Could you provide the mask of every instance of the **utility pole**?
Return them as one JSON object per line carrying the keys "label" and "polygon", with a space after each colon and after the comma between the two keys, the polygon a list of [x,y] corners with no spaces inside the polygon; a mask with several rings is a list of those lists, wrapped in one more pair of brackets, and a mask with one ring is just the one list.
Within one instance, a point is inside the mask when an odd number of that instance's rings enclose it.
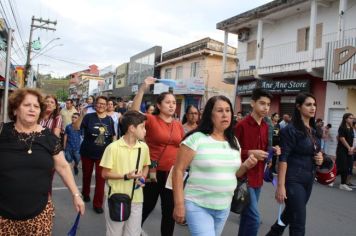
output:
{"label": "utility pole", "polygon": [[55,31],[56,29],[53,27],[48,27],[51,25],[56,26],[57,22],[58,21],[43,20],[45,19],[39,18],[35,18],[33,15],[32,17],[31,28],[30,33],[29,42],[27,50],[27,58],[25,68],[25,82],[27,83],[31,66],[31,60],[32,40],[32,34],[35,29],[43,29]]}
{"label": "utility pole", "polygon": [[5,82],[5,92],[4,96],[3,113],[3,122],[7,122],[8,118],[8,101],[9,85],[10,75],[10,64],[11,64],[10,60],[11,56],[12,40],[13,29],[9,28],[8,29],[7,50],[6,61],[6,66],[5,77],[6,75]]}

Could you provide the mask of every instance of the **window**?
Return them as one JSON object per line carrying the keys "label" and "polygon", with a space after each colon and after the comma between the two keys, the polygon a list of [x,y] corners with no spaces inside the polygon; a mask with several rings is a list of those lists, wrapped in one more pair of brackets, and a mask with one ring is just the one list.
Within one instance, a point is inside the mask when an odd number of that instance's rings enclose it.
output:
{"label": "window", "polygon": [[179,66],[177,67],[176,68],[176,79],[178,80],[179,79],[183,79],[183,66]]}
{"label": "window", "polygon": [[257,42],[257,40],[254,40],[247,43],[247,61],[251,60],[255,60],[256,58]]}
{"label": "window", "polygon": [[191,65],[191,78],[195,78],[198,77],[199,62],[193,62]]}
{"label": "window", "polygon": [[164,78],[167,79],[171,79],[172,77],[172,68],[167,68],[166,67],[165,72]]}
{"label": "window", "polygon": [[315,47],[318,48],[322,48],[322,41],[323,27],[323,23],[320,23],[316,25],[316,43]]}
{"label": "window", "polygon": [[[297,36],[297,52],[303,51],[307,51],[309,48],[309,47],[310,27],[306,27],[304,28],[298,29]],[[316,25],[316,31],[315,40],[316,38],[315,44],[315,48],[321,48],[322,46],[322,37],[323,25],[324,24],[320,23]]]}
{"label": "window", "polygon": [[304,28],[298,29],[297,36],[297,52],[304,51],[306,51],[308,48],[309,31],[309,27]]}

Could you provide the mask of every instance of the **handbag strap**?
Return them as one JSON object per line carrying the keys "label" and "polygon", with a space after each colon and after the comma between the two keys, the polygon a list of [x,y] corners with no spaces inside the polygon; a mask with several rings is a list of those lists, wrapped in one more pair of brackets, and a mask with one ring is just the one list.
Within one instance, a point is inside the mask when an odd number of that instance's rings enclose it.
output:
{"label": "handbag strap", "polygon": [[[138,156],[136,164],[136,172],[135,172],[137,175],[140,160],[141,148],[141,146],[138,150]],[[131,199],[133,199],[134,192],[136,179],[133,179],[133,185],[131,195]]]}
{"label": "handbag strap", "polygon": [[[141,152],[141,147],[139,147],[138,150],[138,155],[136,163],[136,172],[135,172],[137,175],[140,160]],[[133,179],[133,185],[131,195],[131,199],[133,199],[134,192],[136,179]],[[108,195],[110,198],[111,191],[111,187],[109,184],[109,188]]]}
{"label": "handbag strap", "polygon": [[169,138],[162,151],[160,154],[159,158],[157,159],[157,163],[159,166],[159,161],[160,161],[169,143],[171,142],[173,130],[174,120],[173,120],[171,124],[171,128]]}

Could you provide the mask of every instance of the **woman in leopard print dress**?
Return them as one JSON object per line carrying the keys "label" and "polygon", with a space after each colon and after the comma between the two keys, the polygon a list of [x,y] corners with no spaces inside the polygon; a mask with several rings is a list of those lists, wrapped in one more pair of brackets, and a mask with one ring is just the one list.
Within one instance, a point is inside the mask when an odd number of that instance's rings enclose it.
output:
{"label": "woman in leopard print dress", "polygon": [[8,106],[9,110],[8,115],[13,122],[4,124],[0,133],[0,236],[11,235],[11,236],[22,235],[30,236],[47,235],[51,235],[53,223],[54,208],[49,194],[51,186],[51,170],[54,168],[61,177],[63,181],[73,195],[73,202],[76,210],[83,214],[85,209],[81,196],[76,185],[70,168],[64,157],[59,138],[52,134],[48,128],[44,128],[37,123],[44,110],[44,103],[41,95],[37,90],[29,89],[17,89],[10,97]]}

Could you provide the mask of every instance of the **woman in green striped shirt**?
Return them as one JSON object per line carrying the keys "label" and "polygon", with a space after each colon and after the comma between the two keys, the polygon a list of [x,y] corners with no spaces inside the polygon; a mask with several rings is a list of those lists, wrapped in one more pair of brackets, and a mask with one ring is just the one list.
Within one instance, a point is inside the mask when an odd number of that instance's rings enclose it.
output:
{"label": "woman in green striped shirt", "polygon": [[[208,100],[202,115],[202,119],[197,129],[194,130],[187,134],[180,147],[173,173],[174,211],[173,215],[176,221],[181,224],[186,218],[190,232],[194,236],[215,236],[220,235],[229,214],[232,197],[237,184],[236,176],[240,177],[245,174],[246,170],[253,167],[257,163],[257,159],[252,155],[241,165],[240,148],[238,142],[232,131],[232,126],[233,110],[230,100],[224,96],[214,96]],[[190,165],[189,178],[183,191],[183,178],[184,170]]]}

